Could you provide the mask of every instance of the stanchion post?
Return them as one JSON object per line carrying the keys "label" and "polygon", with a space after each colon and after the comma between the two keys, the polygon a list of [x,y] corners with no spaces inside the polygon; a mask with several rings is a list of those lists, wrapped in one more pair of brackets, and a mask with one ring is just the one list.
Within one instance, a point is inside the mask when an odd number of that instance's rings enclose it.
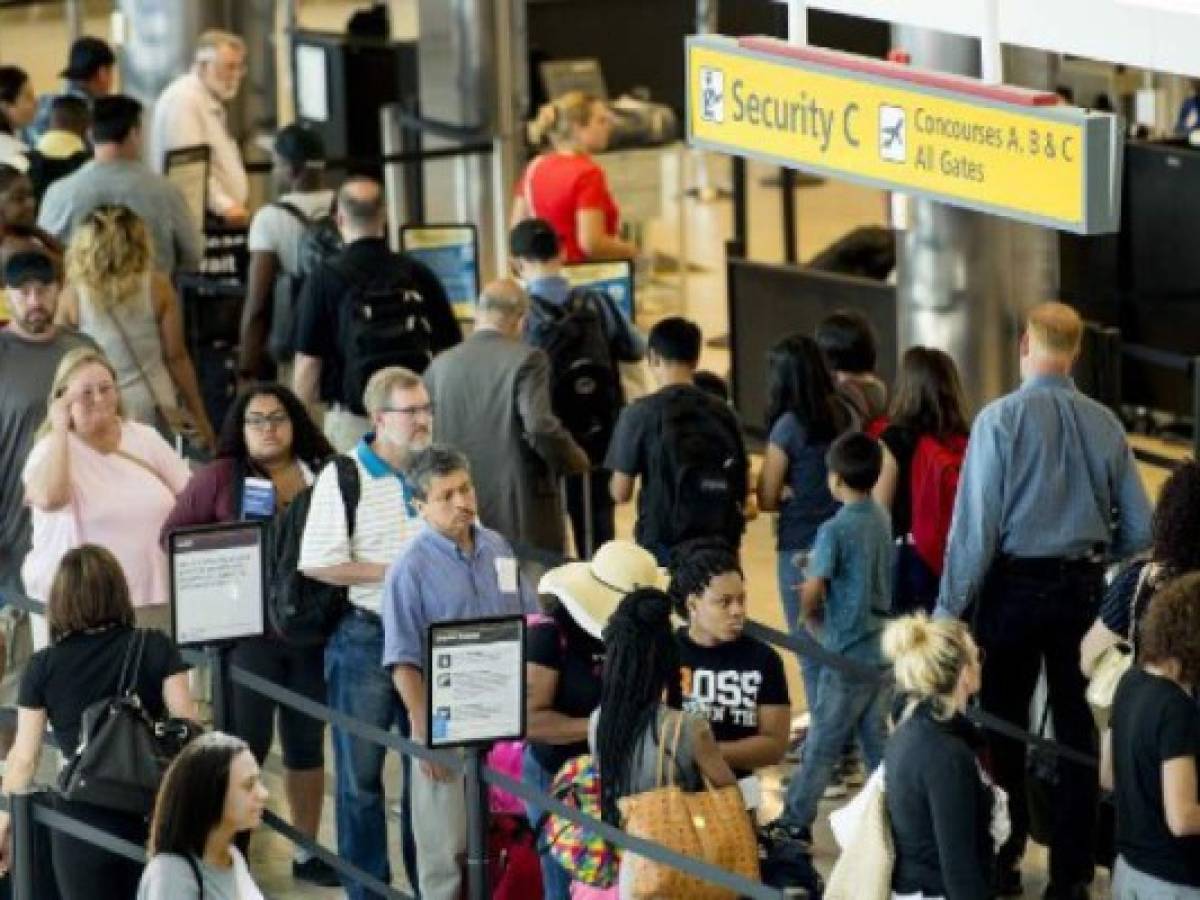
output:
{"label": "stanchion post", "polygon": [[482,778],[483,750],[479,745],[465,748],[465,779],[467,826],[467,879],[469,900],[489,900],[490,892],[487,851],[488,847],[488,817],[489,813],[486,788]]}
{"label": "stanchion post", "polygon": [[33,799],[32,795],[26,792],[13,792],[9,797],[11,806],[13,859],[12,864],[12,883],[14,900],[36,900],[36,895],[34,891],[35,867],[34,846],[35,842],[33,813],[32,809]]}
{"label": "stanchion post", "polygon": [[212,692],[212,704],[214,728],[220,731],[229,731],[232,723],[230,700],[231,685],[229,676],[228,655],[227,649],[220,645],[205,646],[205,653],[210,667]]}

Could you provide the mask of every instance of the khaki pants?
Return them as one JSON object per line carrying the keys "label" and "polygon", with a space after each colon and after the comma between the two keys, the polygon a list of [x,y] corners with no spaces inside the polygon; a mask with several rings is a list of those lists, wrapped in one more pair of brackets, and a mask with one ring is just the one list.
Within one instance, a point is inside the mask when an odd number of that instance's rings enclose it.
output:
{"label": "khaki pants", "polygon": [[419,894],[422,900],[459,900],[463,887],[463,862],[466,850],[466,817],[464,780],[461,774],[450,782],[438,782],[427,777],[421,770],[419,760],[412,759],[412,824],[417,853],[420,886]]}

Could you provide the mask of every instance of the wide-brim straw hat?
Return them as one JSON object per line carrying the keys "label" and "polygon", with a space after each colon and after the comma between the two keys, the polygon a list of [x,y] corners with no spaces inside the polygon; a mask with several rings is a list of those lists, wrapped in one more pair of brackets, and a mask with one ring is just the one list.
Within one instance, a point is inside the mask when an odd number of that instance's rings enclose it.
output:
{"label": "wide-brim straw hat", "polygon": [[597,640],[602,640],[604,627],[624,596],[637,588],[652,587],[666,590],[668,579],[666,572],[660,569],[652,553],[634,543],[622,540],[605,542],[597,551],[590,562],[569,563],[546,572],[538,584],[539,593],[552,595],[560,601],[576,624]]}

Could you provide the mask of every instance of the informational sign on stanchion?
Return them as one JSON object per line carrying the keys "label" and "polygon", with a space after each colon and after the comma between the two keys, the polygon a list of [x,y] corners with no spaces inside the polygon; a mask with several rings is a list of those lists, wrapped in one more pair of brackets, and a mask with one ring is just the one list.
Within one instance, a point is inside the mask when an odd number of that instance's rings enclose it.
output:
{"label": "informational sign on stanchion", "polygon": [[490,895],[488,848],[488,795],[482,777],[483,757],[493,742],[523,739],[526,721],[526,689],[524,660],[525,620],[520,616],[437,622],[427,628],[425,671],[428,746],[438,749],[461,748],[465,756],[465,795],[467,818],[467,900],[486,900]]}
{"label": "informational sign on stanchion", "polygon": [[263,522],[245,521],[180,530],[170,533],[168,545],[170,565],[172,630],[176,643],[181,647],[207,645],[263,635],[266,622],[265,609],[266,577],[264,561],[265,531]]}
{"label": "informational sign on stanchion", "polygon": [[426,676],[429,745],[435,749],[474,746],[523,737],[525,725],[524,618],[515,616],[472,620],[442,622],[429,625]]}

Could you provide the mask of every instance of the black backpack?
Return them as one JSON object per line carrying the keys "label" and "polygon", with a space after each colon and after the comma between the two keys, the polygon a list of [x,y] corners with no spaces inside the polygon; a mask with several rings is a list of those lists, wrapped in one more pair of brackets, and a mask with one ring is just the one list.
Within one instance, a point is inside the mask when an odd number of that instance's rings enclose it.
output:
{"label": "black backpack", "polygon": [[532,297],[533,316],[529,331],[529,342],[547,353],[551,367],[550,393],[553,411],[595,465],[602,464],[622,405],[620,381],[605,331],[600,305],[609,298],[593,291],[573,291],[561,307],[537,296]]}
{"label": "black backpack", "polygon": [[744,527],[743,505],[747,489],[745,456],[739,433],[729,421],[720,402],[697,389],[674,390],[664,399],[660,421],[659,481],[663,531],[657,539],[670,547],[696,537],[720,537],[737,547]]}
{"label": "black backpack", "polygon": [[278,272],[273,291],[271,326],[267,342],[268,350],[275,361],[281,363],[291,361],[295,351],[295,328],[300,294],[305,280],[318,266],[342,251],[344,244],[332,213],[310,220],[299,208],[285,201],[277,201],[274,205],[288,213],[304,226],[297,253],[297,272]]}
{"label": "black backpack", "polygon": [[[298,569],[301,544],[311,505],[313,486],[298,493],[284,511],[274,519],[270,542],[271,556],[268,566],[267,616],[269,628],[274,636],[293,646],[308,647],[323,645],[348,609],[348,588],[335,586],[307,577]],[[336,468],[339,489],[344,503],[349,538],[353,537],[361,486],[356,462],[348,456],[337,455],[328,463]],[[241,478],[236,483],[240,492]]]}
{"label": "black backpack", "polygon": [[433,339],[427,304],[413,277],[411,265],[400,258],[393,274],[372,276],[354,269],[342,257],[330,263],[350,284],[341,302],[340,341],[343,356],[342,369],[342,400],[354,414],[365,415],[362,399],[367,382],[374,373],[386,367],[402,366],[420,374],[427,368],[433,357]]}

